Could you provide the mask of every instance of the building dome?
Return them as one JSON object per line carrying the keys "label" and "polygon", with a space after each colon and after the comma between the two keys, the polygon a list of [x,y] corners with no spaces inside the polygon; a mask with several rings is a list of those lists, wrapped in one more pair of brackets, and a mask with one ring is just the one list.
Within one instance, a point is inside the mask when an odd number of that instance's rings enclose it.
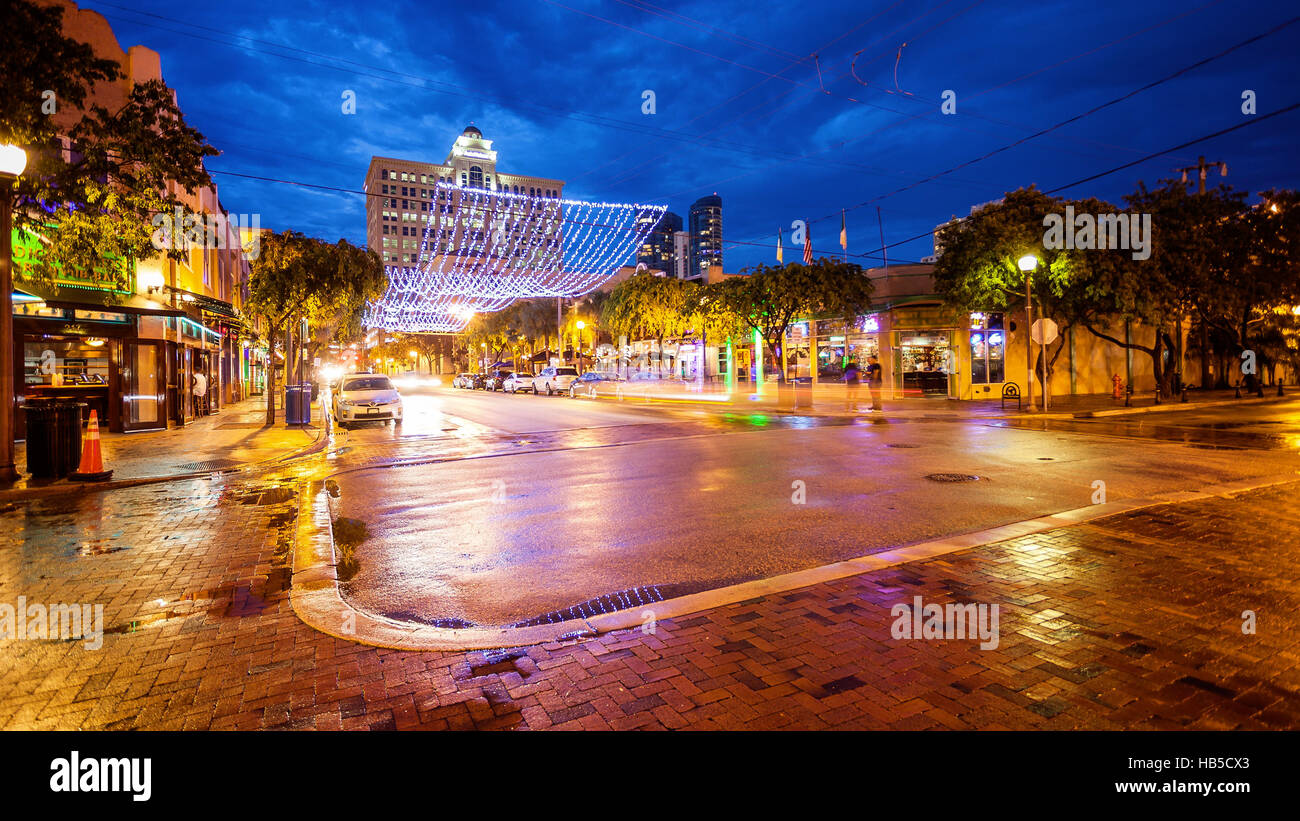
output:
{"label": "building dome", "polygon": [[470,136],[478,138],[482,138],[482,132],[477,127],[470,125],[463,131],[463,135]]}

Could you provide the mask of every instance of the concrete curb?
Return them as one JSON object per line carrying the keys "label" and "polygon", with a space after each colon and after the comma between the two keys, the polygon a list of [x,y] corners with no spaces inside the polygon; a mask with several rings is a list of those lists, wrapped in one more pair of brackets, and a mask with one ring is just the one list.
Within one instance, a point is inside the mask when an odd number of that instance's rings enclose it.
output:
{"label": "concrete curb", "polygon": [[324,480],[315,481],[301,497],[291,590],[291,608],[311,628],[332,636],[370,646],[413,651],[461,651],[526,646],[591,638],[615,631],[640,628],[643,610],[651,609],[656,620],[672,618],[966,550],[1014,538],[1104,518],[1152,506],[1226,496],[1299,481],[1294,475],[1256,479],[1217,485],[1197,491],[1180,491],[1074,509],[969,533],[959,534],[768,578],[755,580],[657,602],[652,605],[558,623],[524,628],[501,627],[452,629],[395,620],[354,607],[343,598],[338,586],[337,565],[332,528],[332,512]]}

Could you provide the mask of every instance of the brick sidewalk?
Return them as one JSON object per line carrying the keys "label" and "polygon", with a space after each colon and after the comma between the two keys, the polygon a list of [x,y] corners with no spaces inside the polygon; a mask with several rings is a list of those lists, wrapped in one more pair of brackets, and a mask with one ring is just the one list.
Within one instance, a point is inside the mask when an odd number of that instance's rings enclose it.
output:
{"label": "brick sidewalk", "polygon": [[[113,470],[113,481],[176,476],[218,470],[224,470],[286,457],[309,447],[323,434],[322,411],[318,404],[312,407],[312,426],[287,427],[282,407],[277,406],[277,425],[265,426],[265,397],[254,397],[227,406],[218,413],[201,417],[181,428],[133,433],[110,433],[101,427],[101,445],[105,467]],[[64,480],[43,480],[27,477],[0,491],[0,501],[6,490],[24,490],[74,484]],[[15,462],[21,472],[27,471],[25,443],[16,443]]]}
{"label": "brick sidewalk", "polygon": [[[1157,507],[656,623],[653,635],[635,629],[577,643],[471,653],[416,653],[371,648],[320,634],[301,623],[290,610],[288,564],[301,476],[289,469],[261,480],[192,480],[72,499],[39,501],[0,516],[0,601],[104,603],[103,649],[86,650],[79,641],[5,641],[0,658],[0,728],[154,729],[307,728],[544,729],[715,728],[1157,728],[1300,728],[1300,595],[1293,570],[1300,555],[1300,482],[1226,498]],[[929,603],[997,603],[1001,611],[1000,646],[982,651],[976,641],[894,640],[890,608],[917,595]],[[1241,632],[1243,610],[1258,614],[1258,634]]]}

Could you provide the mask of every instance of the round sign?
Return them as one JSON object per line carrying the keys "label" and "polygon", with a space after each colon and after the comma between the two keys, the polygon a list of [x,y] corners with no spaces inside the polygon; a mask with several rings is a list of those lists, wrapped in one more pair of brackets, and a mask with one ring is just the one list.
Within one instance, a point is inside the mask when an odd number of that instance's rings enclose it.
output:
{"label": "round sign", "polygon": [[1053,320],[1046,318],[1035,320],[1031,328],[1031,338],[1035,343],[1047,345],[1058,339],[1058,326]]}

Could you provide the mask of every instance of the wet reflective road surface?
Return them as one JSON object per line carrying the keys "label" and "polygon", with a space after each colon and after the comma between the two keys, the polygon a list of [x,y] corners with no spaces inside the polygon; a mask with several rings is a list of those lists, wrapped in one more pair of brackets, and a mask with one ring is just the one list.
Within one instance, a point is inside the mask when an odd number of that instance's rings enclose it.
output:
{"label": "wet reflective road surface", "polygon": [[[1300,462],[1286,442],[1297,415],[1283,407],[1249,413],[1160,414],[1159,425],[1142,420],[1038,420],[1016,425],[973,421],[907,421],[905,415],[843,419],[709,413],[576,400],[438,389],[408,394],[404,425],[356,429],[341,436],[330,459],[338,487],[332,514],[365,522],[366,537],[357,549],[359,568],[344,593],[356,607],[415,621],[510,625],[615,591],[657,586],[676,594],[797,570],[902,545],[1089,505],[1101,480],[1111,501],[1254,477],[1294,475]],[[939,483],[925,477],[938,472],[978,476],[977,482]],[[393,456],[424,462],[404,467],[366,467]],[[1199,448],[1238,447],[1249,440],[1258,451],[1244,461],[1236,451]]]}
{"label": "wet reflective road surface", "polygon": [[1293,402],[1270,405],[1256,405],[1214,410],[1161,412],[1130,417],[1107,417],[1071,420],[1047,419],[1026,419],[1000,420],[988,424],[1030,430],[1080,433],[1181,443],[1201,448],[1243,449],[1300,451],[1300,410]]}

